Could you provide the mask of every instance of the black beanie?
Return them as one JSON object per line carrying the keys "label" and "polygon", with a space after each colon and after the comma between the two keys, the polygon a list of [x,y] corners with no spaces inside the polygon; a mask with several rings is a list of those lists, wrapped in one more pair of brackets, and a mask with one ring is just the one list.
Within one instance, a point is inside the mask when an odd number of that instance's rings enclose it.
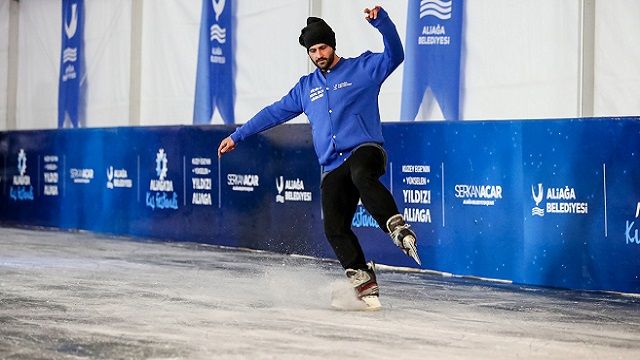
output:
{"label": "black beanie", "polygon": [[307,17],[307,26],[301,30],[301,34],[299,38],[299,43],[308,50],[311,47],[317,44],[323,43],[328,45],[335,49],[336,44],[335,33],[327,23],[323,19],[315,17]]}

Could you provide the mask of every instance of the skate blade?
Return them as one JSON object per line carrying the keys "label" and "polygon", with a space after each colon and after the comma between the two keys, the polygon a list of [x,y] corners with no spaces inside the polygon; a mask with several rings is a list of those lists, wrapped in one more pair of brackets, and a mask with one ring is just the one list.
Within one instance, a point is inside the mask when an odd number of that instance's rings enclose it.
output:
{"label": "skate blade", "polygon": [[347,303],[332,302],[330,306],[336,310],[345,311],[377,311],[383,308],[381,303],[377,296],[366,296],[359,300],[354,300],[354,302],[346,304]]}
{"label": "skate blade", "polygon": [[421,261],[418,255],[416,250],[412,249],[409,252],[409,256],[413,258],[417,263],[419,265],[421,265]]}
{"label": "skate blade", "polygon": [[361,299],[355,299],[350,302],[344,302],[334,301],[331,303],[331,307],[336,310],[345,311],[377,311],[382,309],[382,306],[377,296],[368,296]]}
{"label": "skate blade", "polygon": [[332,291],[332,296],[331,307],[336,310],[347,311],[369,311],[382,309],[378,296],[367,296],[360,299],[357,298],[353,289],[350,284],[343,284],[335,284],[335,288]]}
{"label": "skate blade", "polygon": [[415,238],[411,237],[407,237],[407,238],[404,243],[405,249],[405,253],[416,261],[418,265],[421,265],[421,261],[418,255],[417,250]]}
{"label": "skate blade", "polygon": [[373,311],[380,310],[382,307],[380,302],[378,296],[366,296],[361,299],[362,302],[366,304],[366,307],[362,310]]}

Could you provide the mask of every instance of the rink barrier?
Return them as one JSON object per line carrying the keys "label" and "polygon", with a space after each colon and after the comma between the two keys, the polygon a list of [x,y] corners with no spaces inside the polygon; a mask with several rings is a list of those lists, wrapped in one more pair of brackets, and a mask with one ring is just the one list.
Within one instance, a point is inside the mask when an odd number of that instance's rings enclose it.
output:
{"label": "rink barrier", "polygon": [[[400,209],[419,235],[419,252],[425,269],[464,276],[506,280],[514,283],[565,288],[640,293],[640,117],[459,122],[384,123],[383,129],[388,153],[387,173],[381,179],[391,189]],[[1,190],[0,220],[3,224],[87,230],[100,233],[256,249],[326,258],[335,258],[324,236],[320,203],[320,170],[313,150],[310,127],[306,123],[281,126],[244,141],[234,152],[218,160],[215,153],[219,142],[234,129],[224,126],[133,127],[0,132]],[[400,252],[361,205],[351,223],[362,241],[368,259],[392,266],[417,268],[415,263]]]}

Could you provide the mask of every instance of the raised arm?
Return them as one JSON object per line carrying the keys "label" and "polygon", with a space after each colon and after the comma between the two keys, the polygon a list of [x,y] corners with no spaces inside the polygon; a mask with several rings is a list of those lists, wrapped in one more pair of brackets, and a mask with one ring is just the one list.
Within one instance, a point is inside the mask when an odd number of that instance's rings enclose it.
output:
{"label": "raised arm", "polygon": [[384,49],[383,53],[379,54],[371,54],[370,69],[374,78],[381,82],[385,80],[404,60],[404,53],[401,41],[396,28],[386,11],[381,6],[376,6],[371,9],[367,8],[364,9],[365,19],[381,33],[383,37]]}

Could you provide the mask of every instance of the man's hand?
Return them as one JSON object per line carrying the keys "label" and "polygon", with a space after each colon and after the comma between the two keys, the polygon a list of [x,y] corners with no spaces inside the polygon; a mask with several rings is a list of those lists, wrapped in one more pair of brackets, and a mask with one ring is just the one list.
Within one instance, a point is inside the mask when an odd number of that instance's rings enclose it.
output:
{"label": "man's hand", "polygon": [[377,18],[378,12],[381,8],[379,5],[376,5],[373,9],[365,8],[364,11],[365,15],[365,19],[368,21],[371,21]]}
{"label": "man's hand", "polygon": [[223,154],[233,151],[236,147],[235,143],[231,137],[226,137],[228,138],[223,139],[220,144],[218,148],[218,157],[221,158]]}

